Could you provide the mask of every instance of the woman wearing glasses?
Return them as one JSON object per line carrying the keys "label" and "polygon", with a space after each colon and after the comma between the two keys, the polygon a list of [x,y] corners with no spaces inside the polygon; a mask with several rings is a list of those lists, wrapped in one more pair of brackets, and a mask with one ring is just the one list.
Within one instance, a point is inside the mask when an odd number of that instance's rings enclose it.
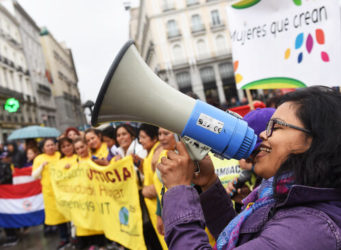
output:
{"label": "woman wearing glasses", "polygon": [[[216,175],[208,159],[200,163],[201,171],[199,176],[193,175],[194,166],[182,143],[177,145],[178,154],[169,152],[158,167],[162,173],[163,181],[168,189],[163,199],[163,217],[165,229],[165,239],[170,249],[210,249],[204,230],[205,223],[217,240],[216,249],[341,249],[341,112],[341,95],[329,88],[320,86],[301,89],[283,96],[265,131],[261,133],[262,142],[259,148],[260,152],[254,158],[254,171],[264,179],[261,185],[253,191],[244,201],[244,210],[236,216],[229,198]],[[199,196],[190,185],[192,183],[200,185],[204,192]]]}

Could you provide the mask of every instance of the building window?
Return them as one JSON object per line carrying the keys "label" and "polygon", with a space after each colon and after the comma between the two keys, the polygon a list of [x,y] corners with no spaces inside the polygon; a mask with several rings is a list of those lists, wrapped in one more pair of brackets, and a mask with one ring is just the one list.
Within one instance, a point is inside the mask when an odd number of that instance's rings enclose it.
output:
{"label": "building window", "polygon": [[199,57],[205,57],[207,54],[207,48],[205,40],[201,39],[197,41],[197,49]]}
{"label": "building window", "polygon": [[200,74],[203,84],[206,101],[211,104],[214,105],[219,103],[218,93],[217,91],[215,75],[213,67],[209,66],[211,67],[207,67],[200,69]]}
{"label": "building window", "polygon": [[176,80],[179,87],[179,90],[184,93],[186,93],[192,91],[191,77],[189,72],[185,71],[186,72],[181,72],[176,74]]}
{"label": "building window", "polygon": [[188,6],[190,6],[198,4],[200,2],[197,0],[186,0],[187,7]]}
{"label": "building window", "polygon": [[173,20],[169,20],[167,23],[168,38],[175,37],[180,35],[180,32],[177,26],[177,25],[176,21],[172,19]]}
{"label": "building window", "polygon": [[221,24],[219,13],[219,11],[218,10],[215,10],[211,11],[212,26],[217,26]]}
{"label": "building window", "polygon": [[219,65],[219,69],[220,75],[222,79],[233,78],[234,76],[233,68],[232,63],[223,63]]}
{"label": "building window", "polygon": [[176,9],[175,8],[175,6],[173,0],[164,0],[163,3],[163,10],[164,12],[168,11]]}
{"label": "building window", "polygon": [[203,24],[199,15],[197,14],[193,15],[192,15],[191,19],[192,25],[192,31],[193,33],[203,31],[205,30],[205,28]]}
{"label": "building window", "polygon": [[175,44],[177,45],[173,46],[173,50],[172,48],[173,53],[173,57],[174,61],[182,61],[184,58],[184,54],[182,49],[180,45],[179,44]]}
{"label": "building window", "polygon": [[218,35],[216,38],[216,44],[217,52],[221,52],[225,54],[227,51],[227,43],[225,37],[222,35]]}
{"label": "building window", "polygon": [[219,64],[219,73],[221,77],[223,85],[223,88],[226,100],[229,102],[230,102],[231,98],[235,97],[238,101],[238,95],[234,78],[234,74],[233,67],[232,63],[226,63]]}

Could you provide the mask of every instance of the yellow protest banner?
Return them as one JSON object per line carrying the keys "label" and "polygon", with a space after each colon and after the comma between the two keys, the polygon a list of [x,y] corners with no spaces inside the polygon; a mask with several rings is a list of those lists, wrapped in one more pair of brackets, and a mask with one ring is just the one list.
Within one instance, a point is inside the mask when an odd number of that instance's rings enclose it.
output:
{"label": "yellow protest banner", "polygon": [[102,231],[105,233],[106,237],[130,249],[146,249],[144,241],[143,232],[142,215],[139,200],[138,188],[132,159],[130,155],[116,162],[112,161],[108,166],[104,167],[99,166],[89,159],[81,161],[72,165],[69,170],[59,165],[58,162],[50,167],[50,176],[56,199],[56,205],[58,209],[64,216],[72,221],[76,226],[88,229]]}

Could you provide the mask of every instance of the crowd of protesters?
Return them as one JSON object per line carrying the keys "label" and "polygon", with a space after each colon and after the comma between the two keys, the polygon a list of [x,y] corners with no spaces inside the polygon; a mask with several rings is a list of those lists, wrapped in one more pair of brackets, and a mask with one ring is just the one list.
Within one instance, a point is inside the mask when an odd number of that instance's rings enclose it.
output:
{"label": "crowd of protesters", "polygon": [[[222,159],[210,152],[200,163],[201,171],[199,175],[194,174],[193,162],[189,157],[184,146],[171,131],[146,124],[135,126],[125,123],[115,126],[111,124],[101,130],[92,128],[82,132],[70,127],[58,139],[30,140],[23,144],[10,142],[0,149],[2,166],[0,174],[1,184],[11,183],[11,165],[18,167],[33,166],[32,177],[41,180],[45,207],[49,207],[49,213],[45,213],[44,233],[47,237],[51,233],[58,231],[60,240],[57,250],[72,244],[78,249],[104,249],[108,247],[119,249],[125,248],[106,238],[103,232],[77,227],[74,234],[72,222],[68,221],[55,207],[55,199],[46,166],[52,162],[62,161],[65,168],[77,161],[90,160],[103,167],[130,155],[133,159],[140,189],[140,203],[143,214],[143,226],[145,242],[148,249],[181,249],[208,249],[213,247],[223,249],[341,249],[341,201],[340,150],[341,102],[339,93],[328,88],[315,87],[293,92],[282,97],[274,96],[268,107],[251,111],[243,118],[259,137],[252,158],[238,161],[233,159]],[[6,246],[14,245],[18,242],[17,229],[6,229]],[[246,180],[241,181],[238,177],[243,170],[252,174]],[[308,223],[310,230],[304,230],[304,224]],[[279,103],[279,109],[273,108]]]}

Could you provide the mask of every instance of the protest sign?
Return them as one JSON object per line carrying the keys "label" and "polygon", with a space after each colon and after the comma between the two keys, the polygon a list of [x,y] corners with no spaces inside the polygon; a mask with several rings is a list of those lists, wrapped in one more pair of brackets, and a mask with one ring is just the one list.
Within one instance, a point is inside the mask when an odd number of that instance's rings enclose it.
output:
{"label": "protest sign", "polygon": [[337,0],[251,0],[233,2],[227,9],[232,46],[235,78],[238,89],[254,89],[295,88],[316,85],[337,86],[341,85],[341,74],[339,74],[339,68],[341,64],[341,40],[340,7]]}
{"label": "protest sign", "polygon": [[143,234],[142,215],[139,200],[138,188],[132,158],[130,156],[116,162],[112,161],[107,167],[99,166],[89,159],[81,161],[72,165],[68,170],[56,163],[50,166],[50,172],[51,180],[56,199],[56,205],[59,211],[76,225],[82,228],[105,232],[106,237],[130,249],[146,249]]}

